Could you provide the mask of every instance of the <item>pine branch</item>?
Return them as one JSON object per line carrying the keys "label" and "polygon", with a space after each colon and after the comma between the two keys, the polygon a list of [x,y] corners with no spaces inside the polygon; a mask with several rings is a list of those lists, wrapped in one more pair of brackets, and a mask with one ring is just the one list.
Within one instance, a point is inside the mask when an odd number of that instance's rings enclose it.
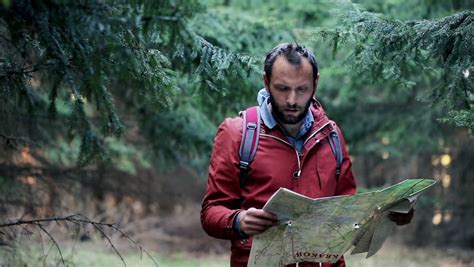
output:
{"label": "pine branch", "polygon": [[180,20],[181,18],[182,17],[174,16],[143,16],[142,19],[143,21],[147,22],[151,20],[166,21],[176,22]]}
{"label": "pine branch", "polygon": [[[187,90],[202,90],[206,93],[224,94],[229,79],[245,79],[252,70],[258,72],[253,57],[222,49],[217,42],[207,40],[190,27],[190,18],[205,9],[198,0],[190,0],[184,5],[171,0],[159,1],[120,1],[114,4],[98,1],[85,1],[73,2],[55,0],[37,4],[31,1],[14,1],[9,8],[0,8],[0,28],[4,38],[0,37],[0,45],[5,45],[5,64],[0,63],[0,89],[0,98],[5,100],[2,110],[8,114],[25,113],[32,117],[31,125],[35,126],[48,107],[53,116],[57,106],[68,120],[65,125],[69,129],[50,138],[65,136],[69,141],[78,136],[83,141],[78,156],[78,165],[83,166],[98,161],[107,162],[109,153],[103,141],[110,137],[120,137],[123,131],[122,114],[138,114],[145,108],[152,118],[175,107],[179,94]],[[194,151],[198,149],[194,142],[189,142],[185,150]],[[161,146],[153,146],[158,155],[167,149]],[[48,136],[55,129],[45,129],[44,136]],[[182,85],[182,77],[190,79],[190,83]],[[194,135],[184,132],[187,136],[180,137],[172,136],[174,140]],[[34,90],[25,90],[31,87],[32,77],[35,82]],[[48,62],[52,65],[38,65],[38,62]],[[137,115],[141,121],[148,119]],[[31,101],[33,92],[36,98]]]}
{"label": "pine branch", "polygon": [[9,78],[13,75],[20,75],[22,76],[41,71],[43,71],[56,65],[53,63],[42,63],[31,66],[26,66],[19,69],[12,68],[10,69],[4,68],[3,72],[4,73],[0,72],[0,79]]}
{"label": "pine branch", "polygon": [[[470,97],[474,92],[474,78],[469,73],[474,71],[473,61],[474,47],[472,43],[474,39],[474,11],[465,11],[437,20],[417,20],[411,21],[387,20],[377,14],[356,9],[355,11],[344,14],[344,25],[333,29],[323,28],[318,29],[316,39],[331,40],[336,48],[339,43],[345,43],[353,46],[346,63],[353,71],[370,78],[374,82],[392,81],[409,88],[416,86],[416,81],[420,80],[421,73],[436,81],[430,91],[418,95],[418,99],[431,105],[438,104],[448,109],[448,113],[452,111],[468,111],[474,107],[474,102]],[[444,122],[455,122],[457,118],[451,117]],[[471,125],[474,123],[464,121],[461,125]]]}
{"label": "pine branch", "polygon": [[19,137],[11,136],[1,133],[0,134],[0,138],[3,138],[5,141],[5,146],[7,147],[11,147],[14,149],[18,149],[18,146],[21,145],[25,146],[26,145],[33,145],[38,146],[39,144],[28,139],[24,137]]}

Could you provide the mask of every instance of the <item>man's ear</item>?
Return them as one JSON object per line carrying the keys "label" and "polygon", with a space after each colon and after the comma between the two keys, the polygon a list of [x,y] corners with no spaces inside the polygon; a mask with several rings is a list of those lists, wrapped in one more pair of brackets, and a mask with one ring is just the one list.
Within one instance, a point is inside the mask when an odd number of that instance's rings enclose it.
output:
{"label": "man's ear", "polygon": [[316,93],[318,84],[320,75],[319,72],[318,72],[314,81],[314,92],[313,94],[315,97]]}
{"label": "man's ear", "polygon": [[262,77],[264,84],[265,88],[267,91],[268,93],[269,91],[269,80],[268,80],[266,75],[265,72],[262,76]]}

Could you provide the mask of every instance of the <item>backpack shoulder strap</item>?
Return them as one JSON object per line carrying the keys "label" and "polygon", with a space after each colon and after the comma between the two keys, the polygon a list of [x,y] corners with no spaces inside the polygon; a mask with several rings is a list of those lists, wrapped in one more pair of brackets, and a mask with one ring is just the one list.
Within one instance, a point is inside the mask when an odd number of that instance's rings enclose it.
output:
{"label": "backpack shoulder strap", "polygon": [[243,186],[248,172],[250,163],[252,162],[255,156],[257,150],[259,138],[260,128],[260,114],[258,106],[254,106],[249,108],[243,112],[243,126],[242,137],[239,150],[240,158],[239,168],[240,170],[240,185]]}
{"label": "backpack shoulder strap", "polygon": [[338,179],[340,175],[343,158],[343,156],[341,144],[339,134],[337,130],[337,128],[334,122],[332,124],[333,128],[331,133],[329,134],[328,138],[331,149],[335,157],[336,161],[336,179]]}

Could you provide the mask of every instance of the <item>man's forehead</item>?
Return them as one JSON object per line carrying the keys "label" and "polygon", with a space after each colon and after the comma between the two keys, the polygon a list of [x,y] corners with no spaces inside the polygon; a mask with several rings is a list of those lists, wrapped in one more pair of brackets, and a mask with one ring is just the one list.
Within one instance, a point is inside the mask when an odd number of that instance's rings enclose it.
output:
{"label": "man's forehead", "polygon": [[299,69],[304,68],[308,68],[312,71],[312,67],[310,62],[307,58],[303,57],[300,58],[300,62],[299,62],[295,64],[294,62],[290,63],[286,57],[283,55],[281,55],[277,57],[273,64],[272,69],[274,72],[276,66],[277,67],[291,67]]}
{"label": "man's forehead", "polygon": [[303,57],[301,60],[300,64],[293,64],[289,62],[284,56],[279,56],[275,61],[273,65],[272,72],[272,78],[278,78],[289,77],[300,76],[312,79],[312,72],[313,70],[309,60]]}

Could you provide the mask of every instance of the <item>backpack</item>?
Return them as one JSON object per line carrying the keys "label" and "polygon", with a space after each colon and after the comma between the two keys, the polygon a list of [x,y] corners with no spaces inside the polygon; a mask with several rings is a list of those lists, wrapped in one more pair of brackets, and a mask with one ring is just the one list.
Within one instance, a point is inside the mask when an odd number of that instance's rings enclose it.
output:
{"label": "backpack", "polygon": [[[255,157],[258,145],[260,130],[260,112],[258,106],[248,108],[242,112],[243,120],[243,128],[242,137],[239,150],[240,158],[239,166],[240,172],[240,186],[243,186],[249,170],[249,166]],[[340,174],[343,157],[339,134],[334,126],[333,129],[327,138],[336,161],[336,179],[338,179]]]}

